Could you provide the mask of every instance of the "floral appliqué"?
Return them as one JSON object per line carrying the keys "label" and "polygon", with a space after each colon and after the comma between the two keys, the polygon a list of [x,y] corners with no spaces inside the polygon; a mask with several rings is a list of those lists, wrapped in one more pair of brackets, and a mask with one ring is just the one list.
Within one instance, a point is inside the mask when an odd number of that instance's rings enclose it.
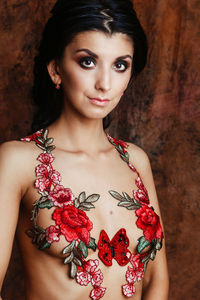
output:
{"label": "floral appliqu\u00e9", "polygon": [[[154,209],[150,204],[148,193],[142,181],[139,173],[133,165],[129,161],[129,155],[126,150],[129,145],[119,140],[114,139],[107,135],[110,143],[114,145],[116,149],[119,153],[121,157],[127,164],[131,170],[137,174],[137,179],[136,177],[135,183],[138,189],[133,191],[133,195],[129,196],[127,193],[123,192],[122,195],[115,191],[109,191],[112,197],[119,201],[118,206],[123,207],[129,210],[134,210],[137,217],[138,218],[136,222],[137,227],[143,230],[143,235],[138,240],[137,250],[137,254],[132,254],[130,261],[130,267],[129,265],[125,275],[127,284],[123,285],[122,288],[123,294],[127,297],[132,297],[136,291],[134,284],[142,279],[146,270],[147,265],[150,260],[155,260],[156,252],[162,248],[162,244],[163,234],[160,222],[159,216],[155,213]],[[145,249],[149,249],[146,252]]]}
{"label": "floral appliqu\u00e9", "polygon": [[[134,210],[137,217],[136,225],[143,231],[143,235],[138,239],[137,254],[133,254],[128,250],[129,242],[125,229],[120,229],[111,240],[103,229],[101,232],[99,240],[97,245],[90,233],[93,227],[92,223],[85,212],[95,207],[93,203],[99,199],[100,195],[94,194],[87,196],[84,191],[77,197],[72,193],[71,189],[61,186],[61,175],[53,168],[52,164],[56,157],[51,153],[55,148],[53,144],[53,138],[48,138],[48,129],[38,131],[32,135],[21,139],[28,142],[35,141],[36,145],[44,152],[38,156],[39,165],[35,168],[36,176],[35,186],[38,190],[40,197],[34,204],[32,218],[34,227],[26,232],[32,238],[32,242],[37,245],[40,250],[44,250],[51,247],[51,244],[60,240],[60,236],[63,235],[68,243],[63,250],[64,260],[64,264],[70,264],[70,276],[75,279],[82,286],[92,285],[92,289],[90,293],[90,299],[97,300],[102,298],[106,292],[106,288],[102,287],[103,275],[101,271],[98,267],[99,263],[98,259],[92,260],[87,258],[89,249],[95,251],[98,247],[99,253],[99,257],[106,266],[111,266],[113,257],[121,267],[129,264],[125,276],[127,283],[122,286],[122,292],[127,297],[132,297],[136,291],[135,283],[142,280],[149,260],[154,260],[157,251],[162,248],[163,233],[160,223],[159,217],[155,212],[149,201],[148,193],[142,182],[139,174],[135,168],[129,161],[129,153],[125,150],[129,147],[125,142],[113,138],[107,135],[109,142],[114,145],[120,156],[127,164],[132,171],[138,173],[135,182],[138,189],[134,191],[132,197],[124,192],[121,194],[115,191],[109,191],[112,197],[119,201],[118,206],[123,207],[129,210]],[[40,209],[50,209],[54,208],[52,215],[55,225],[51,225],[45,229],[37,225],[37,217]],[[142,251],[148,247],[147,252]]]}
{"label": "floral appliqu\u00e9", "polygon": [[[44,250],[51,247],[51,244],[60,240],[60,236],[63,235],[69,244],[63,249],[64,260],[64,264],[70,264],[70,276],[75,279],[80,285],[85,286],[90,283],[93,286],[89,297],[94,300],[100,299],[104,296],[106,289],[101,286],[103,279],[103,275],[100,269],[97,269],[99,262],[98,260],[86,260],[89,249],[96,251],[97,246],[94,238],[91,237],[90,233],[93,227],[92,223],[85,212],[95,207],[93,203],[101,197],[97,194],[93,194],[87,197],[84,191],[77,197],[72,193],[71,189],[62,186],[60,173],[54,170],[52,163],[55,159],[54,155],[50,152],[56,148],[52,145],[53,139],[48,137],[48,130],[40,130],[32,135],[21,139],[26,142],[35,141],[36,145],[44,152],[37,157],[39,164],[35,170],[36,175],[35,186],[40,194],[39,200],[34,203],[33,213],[32,218],[34,227],[27,231],[28,236],[32,238],[32,242],[37,245],[40,250]],[[55,208],[52,214],[52,218],[56,223],[44,229],[37,225],[37,218],[39,209],[50,209]]]}

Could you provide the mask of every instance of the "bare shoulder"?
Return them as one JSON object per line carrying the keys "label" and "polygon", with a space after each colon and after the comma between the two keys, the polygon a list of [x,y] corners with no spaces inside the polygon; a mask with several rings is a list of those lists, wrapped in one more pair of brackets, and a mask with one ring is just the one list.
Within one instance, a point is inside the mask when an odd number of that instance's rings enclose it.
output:
{"label": "bare shoulder", "polygon": [[4,182],[4,178],[7,178],[7,180],[16,184],[17,184],[25,189],[25,187],[32,179],[34,175],[34,164],[36,163],[36,159],[38,151],[37,147],[35,147],[34,143],[30,142],[31,143],[19,141],[10,141],[0,144],[0,174],[1,182]]}
{"label": "bare shoulder", "polygon": [[12,140],[14,141],[9,141],[1,144],[0,147],[0,159],[1,163],[6,162],[7,166],[11,165],[14,163],[15,165],[25,165],[26,162],[37,152],[33,143],[31,143],[20,141]]}
{"label": "bare shoulder", "polygon": [[151,172],[151,168],[149,158],[145,151],[143,149],[136,145],[131,143],[128,143],[128,150],[130,157],[130,161],[141,175],[146,176],[144,175],[150,172]]}

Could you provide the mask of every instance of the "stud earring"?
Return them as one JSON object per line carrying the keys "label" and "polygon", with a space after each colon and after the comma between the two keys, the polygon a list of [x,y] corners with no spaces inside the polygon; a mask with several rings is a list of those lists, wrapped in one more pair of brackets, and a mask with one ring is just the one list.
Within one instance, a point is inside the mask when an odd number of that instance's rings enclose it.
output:
{"label": "stud earring", "polygon": [[60,85],[58,83],[56,86],[57,91],[58,90],[60,90]]}

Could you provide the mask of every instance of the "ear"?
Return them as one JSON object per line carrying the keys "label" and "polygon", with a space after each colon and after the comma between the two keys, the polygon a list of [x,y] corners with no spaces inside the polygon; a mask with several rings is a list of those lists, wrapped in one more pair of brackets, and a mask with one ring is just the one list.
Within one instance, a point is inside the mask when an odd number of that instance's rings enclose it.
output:
{"label": "ear", "polygon": [[59,72],[59,68],[55,60],[50,61],[47,65],[47,69],[50,77],[52,81],[55,85],[60,85],[62,80],[61,79]]}

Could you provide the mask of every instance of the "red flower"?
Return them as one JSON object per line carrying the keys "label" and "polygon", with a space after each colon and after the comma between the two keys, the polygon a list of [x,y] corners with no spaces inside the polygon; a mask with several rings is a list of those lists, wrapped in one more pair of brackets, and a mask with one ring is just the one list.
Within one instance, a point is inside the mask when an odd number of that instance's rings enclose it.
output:
{"label": "red flower", "polygon": [[96,271],[92,274],[91,275],[91,284],[94,286],[100,286],[103,281],[103,274],[100,269]]}
{"label": "red flower", "polygon": [[46,230],[46,239],[49,244],[52,244],[54,241],[58,242],[60,240],[59,236],[60,234],[60,230],[54,226],[53,225],[49,226]]}
{"label": "red flower", "polygon": [[37,179],[36,179],[35,183],[35,187],[41,191],[41,192],[49,190],[50,186],[50,180],[48,178],[44,177],[41,178]]}
{"label": "red flower", "polygon": [[123,292],[123,294],[127,297],[132,297],[136,290],[135,286],[131,284],[127,284],[122,286]]}
{"label": "red flower", "polygon": [[48,197],[54,204],[54,206],[63,207],[68,205],[72,205],[75,199],[75,197],[70,189],[66,188],[62,187],[64,186],[57,185],[52,192],[50,192]]}
{"label": "red flower", "polygon": [[149,200],[148,194],[145,188],[142,191],[141,189],[135,190],[133,191],[133,195],[134,197],[139,203],[144,204],[148,204],[150,203]]}
{"label": "red flower", "polygon": [[49,172],[49,176],[52,183],[53,182],[55,184],[60,184],[61,180],[61,178],[60,173],[54,170],[52,170]]}
{"label": "red flower", "polygon": [[141,255],[137,254],[138,255],[132,254],[130,261],[131,264],[134,269],[138,268],[140,263],[140,256]]}
{"label": "red flower", "polygon": [[50,167],[44,164],[41,164],[37,166],[35,172],[36,172],[36,176],[42,176],[42,177],[36,180],[35,183],[35,187],[39,189],[42,193],[45,190],[49,191],[50,188],[52,183],[55,184],[59,184],[61,180],[61,176],[60,176],[59,172],[56,171],[51,169]]}
{"label": "red flower", "polygon": [[21,141],[25,141],[29,142],[32,141],[36,141],[36,137],[41,137],[43,129],[40,130],[34,133],[33,134],[23,138],[21,138]]}
{"label": "red flower", "polygon": [[128,283],[133,284],[134,284],[134,282],[142,280],[142,279],[144,275],[144,268],[142,267],[137,268],[137,269],[129,267],[128,268],[128,269],[126,273],[126,279]]}
{"label": "red flower", "polygon": [[134,172],[137,172],[135,167],[129,162],[128,165],[130,169]]}
{"label": "red flower", "polygon": [[89,273],[85,272],[78,272],[76,276],[76,279],[79,284],[83,286],[83,285],[86,286],[88,285],[91,280],[91,277]]}
{"label": "red flower", "polygon": [[126,279],[128,283],[133,284],[135,281],[136,283],[137,278],[136,273],[134,268],[127,267],[129,268],[128,269],[126,272]]}
{"label": "red flower", "polygon": [[105,293],[106,290],[107,289],[99,286],[96,287],[95,285],[95,288],[91,291],[90,296],[92,299],[93,300],[97,300],[103,297]]}
{"label": "red flower", "polygon": [[68,242],[72,242],[74,240],[79,240],[79,239],[85,243],[88,244],[90,240],[90,232],[93,227],[92,223],[87,216],[84,211],[81,210],[71,206],[66,206],[63,208],[57,208],[54,212],[52,216],[53,219],[60,228],[61,232],[65,237]]}
{"label": "red flower", "polygon": [[143,230],[145,238],[150,242],[154,239],[157,238],[161,239],[163,236],[162,229],[160,223],[159,216],[153,211],[152,207],[149,207],[145,205],[144,205],[135,211],[135,212],[138,219],[136,222],[137,226],[141,229]]}
{"label": "red flower", "polygon": [[43,153],[39,155],[37,159],[39,161],[46,165],[48,165],[54,161],[55,159],[55,157],[51,154],[45,153]]}
{"label": "red flower", "polygon": [[41,164],[37,166],[35,170],[36,175],[37,177],[41,176],[44,177],[48,177],[48,172],[49,174],[50,169],[47,165]]}
{"label": "red flower", "polygon": [[99,264],[99,261],[97,259],[93,260],[89,259],[91,260],[88,260],[86,264],[85,263],[84,268],[87,272],[91,273],[95,272],[95,271]]}
{"label": "red flower", "polygon": [[136,186],[140,189],[145,191],[146,194],[147,192],[147,191],[142,181],[140,175],[139,177],[139,173],[138,172],[138,176],[136,180],[135,179]]}

